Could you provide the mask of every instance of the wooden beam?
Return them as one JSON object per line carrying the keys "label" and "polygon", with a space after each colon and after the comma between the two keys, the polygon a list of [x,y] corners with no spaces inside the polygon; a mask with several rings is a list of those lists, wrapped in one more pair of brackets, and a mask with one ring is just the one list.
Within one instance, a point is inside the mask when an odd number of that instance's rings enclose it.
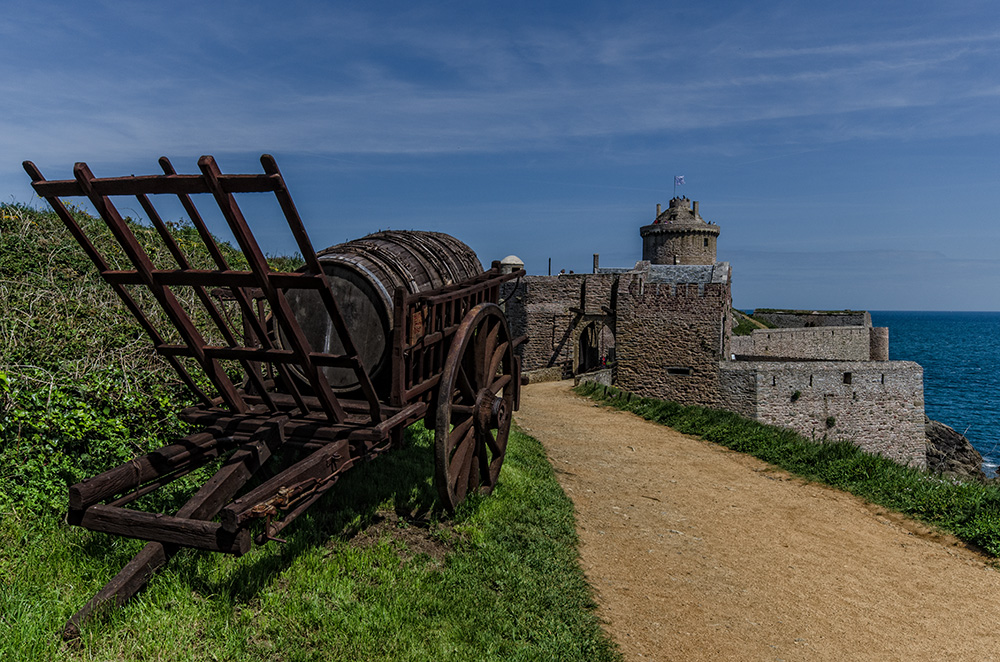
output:
{"label": "wooden beam", "polygon": [[221,524],[156,513],[149,513],[99,504],[87,508],[82,515],[81,526],[91,530],[157,542],[241,555],[249,551],[251,541],[248,531],[231,532],[222,529]]}
{"label": "wooden beam", "polygon": [[224,530],[234,533],[242,528],[247,521],[255,517],[254,508],[275,497],[282,488],[291,488],[311,479],[323,481],[353,465],[348,440],[343,439],[325,446],[236,500],[220,511],[220,519]]}
{"label": "wooden beam", "polygon": [[218,456],[223,449],[233,443],[233,439],[225,435],[224,431],[216,429],[209,432],[196,433],[138,458],[69,487],[69,505],[71,510],[82,510],[125,491],[137,488],[146,482],[157,478],[182,466],[186,463],[207,456]]}

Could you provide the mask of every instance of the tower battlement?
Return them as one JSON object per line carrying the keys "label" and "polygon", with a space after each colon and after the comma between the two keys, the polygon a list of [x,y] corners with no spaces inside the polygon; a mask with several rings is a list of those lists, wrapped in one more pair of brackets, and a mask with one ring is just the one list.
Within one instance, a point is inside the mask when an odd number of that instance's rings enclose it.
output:
{"label": "tower battlement", "polygon": [[714,264],[716,259],[716,243],[720,230],[717,225],[707,222],[699,215],[699,205],[697,201],[692,202],[685,197],[671,199],[667,209],[661,211],[661,206],[657,204],[657,213],[652,224],[642,226],[639,231],[643,241],[642,259],[647,260],[656,265],[707,265]]}

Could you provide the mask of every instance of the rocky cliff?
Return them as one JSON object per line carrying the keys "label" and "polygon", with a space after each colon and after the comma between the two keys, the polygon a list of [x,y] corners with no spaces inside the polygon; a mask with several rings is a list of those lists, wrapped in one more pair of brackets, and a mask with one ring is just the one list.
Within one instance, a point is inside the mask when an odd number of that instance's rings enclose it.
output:
{"label": "rocky cliff", "polygon": [[925,431],[927,439],[927,467],[931,472],[953,477],[987,479],[982,467],[983,457],[973,447],[966,437],[944,424],[925,417]]}

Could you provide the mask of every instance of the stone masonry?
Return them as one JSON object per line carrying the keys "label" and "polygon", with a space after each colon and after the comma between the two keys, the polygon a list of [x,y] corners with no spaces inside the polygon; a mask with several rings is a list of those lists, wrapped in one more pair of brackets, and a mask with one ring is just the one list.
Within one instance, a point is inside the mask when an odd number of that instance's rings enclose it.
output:
{"label": "stone masonry", "polygon": [[754,311],[755,318],[779,328],[801,328],[839,326],[872,326],[871,315],[866,311],[813,311],[791,310],[759,309]]}
{"label": "stone masonry", "polygon": [[810,438],[818,440],[851,440],[871,452],[877,453],[901,463],[921,467],[926,466],[923,389],[923,370],[917,363],[903,361],[820,361],[810,362],[738,361],[721,363],[720,381],[724,407],[763,422],[791,428]]}
{"label": "stone masonry", "polygon": [[847,360],[862,361],[875,360],[888,361],[888,328],[866,326],[837,326],[829,327],[760,329],[747,336],[733,336],[731,353],[738,359],[771,358],[780,358],[814,360]]}
{"label": "stone masonry", "polygon": [[[580,336],[592,330],[599,338],[601,329],[608,328],[613,338],[615,322],[612,312],[617,296],[618,278],[617,274],[561,274],[556,276],[527,276],[511,289],[506,289],[502,296],[507,299],[507,314],[513,337],[527,333],[529,340],[522,348],[522,368],[530,375],[560,379],[580,372],[581,364],[587,370],[597,367],[587,365],[580,351]],[[607,358],[613,346],[597,347],[599,358]]]}
{"label": "stone masonry", "polygon": [[618,301],[616,342],[617,348],[616,384],[621,388],[638,394],[668,399],[684,404],[719,405],[719,361],[728,351],[731,292],[728,283],[686,284],[650,283],[633,276],[623,280]]}
{"label": "stone masonry", "polygon": [[594,273],[525,277],[502,291],[513,336],[528,335],[528,341],[519,348],[524,372],[533,381],[591,374],[630,392],[690,404],[729,409],[764,422],[789,427],[813,439],[848,439],[866,449],[912,466],[926,466],[922,368],[911,362],[888,361],[888,329],[872,328],[870,315],[863,311],[769,311],[771,323],[783,328],[759,330],[748,336],[732,337],[731,269],[728,263],[715,261],[715,239],[720,230],[700,217],[697,203],[676,197],[664,213],[658,207],[655,223],[641,228],[644,259],[631,268],[598,268],[598,256],[594,255]]}
{"label": "stone masonry", "polygon": [[697,201],[692,204],[687,198],[675,198],[670,201],[668,209],[661,212],[659,204],[653,223],[639,228],[643,243],[642,259],[657,265],[712,265],[716,260],[716,252],[717,240],[720,230],[718,226],[707,222],[700,216]]}

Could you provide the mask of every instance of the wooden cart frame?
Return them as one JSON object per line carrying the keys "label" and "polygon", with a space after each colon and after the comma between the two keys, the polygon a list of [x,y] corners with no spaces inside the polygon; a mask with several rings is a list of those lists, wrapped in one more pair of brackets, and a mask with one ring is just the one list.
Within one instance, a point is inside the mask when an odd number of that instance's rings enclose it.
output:
{"label": "wooden cart frame", "polygon": [[[524,338],[513,339],[498,300],[501,284],[524,273],[501,274],[499,262],[480,275],[436,290],[411,293],[400,287],[394,294],[390,385],[380,393],[370,376],[273,157],[264,154],[261,174],[224,175],[210,155],[199,159],[200,174],[177,174],[167,158],[160,158],[161,175],[95,178],[85,162],[75,164],[73,180],[47,181],[31,161],[23,163],[37,194],[48,202],[150,338],[157,353],[171,365],[200,403],[180,413],[200,431],[69,488],[69,522],[92,530],[148,540],[144,549],[65,626],[64,636],[71,639],[99,605],[125,603],[182,546],[240,555],[271,539],[331,488],[341,474],[358,462],[376,457],[400,442],[404,428],[423,418],[435,434],[436,483],[443,506],[452,511],[472,491],[489,492],[495,486],[504,457],[511,418],[519,403],[520,363],[513,350]],[[237,201],[238,194],[272,192],[305,263],[297,272],[272,271]],[[310,345],[289,305],[287,293],[298,288],[317,292],[344,350],[339,355]],[[152,513],[128,507],[144,496],[199,467],[221,459],[220,469],[174,514]],[[162,195],[180,203],[214,263],[213,269],[195,269],[152,202]],[[128,268],[113,268],[62,201],[83,196],[95,207],[122,251]],[[123,218],[113,200],[122,197],[136,200],[171,257],[169,268],[158,267],[136,239],[136,224]],[[212,235],[195,200],[213,199],[246,259],[241,269],[230,264]],[[247,482],[274,454],[293,449],[301,459],[246,492]],[[321,368],[353,370],[359,387],[351,394],[335,393]],[[151,316],[136,293],[145,288],[163,313]]]}

